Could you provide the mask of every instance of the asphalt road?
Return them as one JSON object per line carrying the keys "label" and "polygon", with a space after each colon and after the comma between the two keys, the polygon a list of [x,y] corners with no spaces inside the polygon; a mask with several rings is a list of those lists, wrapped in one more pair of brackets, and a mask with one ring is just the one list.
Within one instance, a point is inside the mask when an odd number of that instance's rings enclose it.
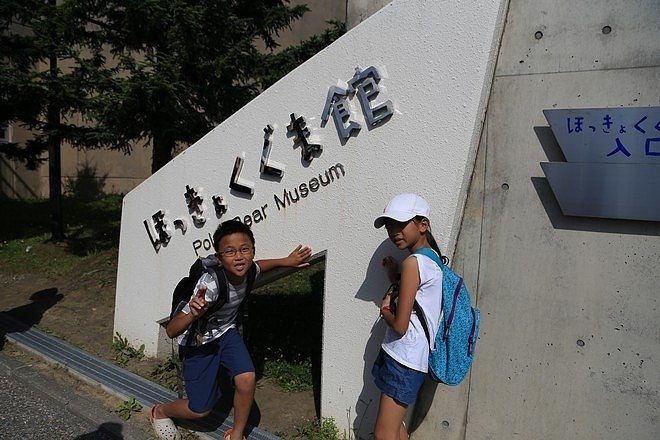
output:
{"label": "asphalt road", "polygon": [[145,440],[155,438],[150,435],[125,423],[122,419],[102,406],[100,402],[76,395],[74,389],[63,386],[33,366],[0,350],[0,440],[7,440],[109,440],[126,439]]}

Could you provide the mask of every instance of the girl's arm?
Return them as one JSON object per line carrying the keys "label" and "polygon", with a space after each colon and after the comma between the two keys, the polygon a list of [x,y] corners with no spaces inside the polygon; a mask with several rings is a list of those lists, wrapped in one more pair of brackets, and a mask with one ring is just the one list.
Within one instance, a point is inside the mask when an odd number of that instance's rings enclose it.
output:
{"label": "girl's arm", "polygon": [[312,249],[308,246],[298,245],[287,257],[271,259],[265,259],[257,261],[260,271],[264,273],[279,267],[304,267],[309,266],[308,260],[312,253]]}
{"label": "girl's arm", "polygon": [[385,297],[381,306],[381,316],[397,335],[402,336],[406,333],[409,325],[415,299],[416,293],[420,284],[419,268],[415,257],[408,257],[403,261],[399,291],[399,297],[395,316],[391,311],[390,306],[390,294]]}

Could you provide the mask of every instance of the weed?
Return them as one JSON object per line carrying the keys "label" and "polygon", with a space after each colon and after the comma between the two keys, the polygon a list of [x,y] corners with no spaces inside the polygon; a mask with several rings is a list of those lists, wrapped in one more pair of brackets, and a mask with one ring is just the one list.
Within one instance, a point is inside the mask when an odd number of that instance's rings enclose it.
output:
{"label": "weed", "polygon": [[152,369],[150,377],[157,383],[173,391],[177,391],[179,381],[177,363],[179,362],[173,355]]}
{"label": "weed", "polygon": [[323,419],[310,421],[300,426],[297,426],[295,434],[283,437],[286,440],[346,440],[346,436],[340,436],[339,430],[336,425],[334,419],[330,418],[325,418]]}
{"label": "weed", "polygon": [[143,343],[138,349],[131,345],[126,338],[124,338],[117,332],[112,344],[112,348],[115,354],[115,360],[119,366],[123,366],[127,364],[129,360],[133,359],[142,360],[146,357],[144,351],[145,347]]}
{"label": "weed", "polygon": [[142,406],[134,397],[130,399],[123,402],[116,407],[112,412],[118,413],[120,417],[124,420],[129,420],[131,417],[133,412],[141,412]]}
{"label": "weed", "polygon": [[114,280],[108,279],[102,278],[104,279],[99,279],[98,283],[98,287],[101,288],[105,288],[103,287],[109,286],[114,284]]}
{"label": "weed", "polygon": [[200,438],[194,431],[190,431],[184,428],[180,427],[178,427],[182,440],[199,440]]}
{"label": "weed", "polygon": [[264,368],[264,376],[273,380],[284,390],[288,392],[309,391],[312,387],[311,362],[305,361],[298,363],[286,361],[280,358],[275,360],[265,359]]}

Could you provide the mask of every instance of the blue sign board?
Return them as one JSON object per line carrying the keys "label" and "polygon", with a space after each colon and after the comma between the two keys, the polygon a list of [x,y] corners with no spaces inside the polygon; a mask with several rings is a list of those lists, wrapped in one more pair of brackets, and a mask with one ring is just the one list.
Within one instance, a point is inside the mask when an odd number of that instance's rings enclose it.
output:
{"label": "blue sign board", "polygon": [[540,163],[564,215],[655,221],[660,221],[660,107],[621,107],[619,108],[567,109],[544,110],[544,114],[567,162],[556,162]]}

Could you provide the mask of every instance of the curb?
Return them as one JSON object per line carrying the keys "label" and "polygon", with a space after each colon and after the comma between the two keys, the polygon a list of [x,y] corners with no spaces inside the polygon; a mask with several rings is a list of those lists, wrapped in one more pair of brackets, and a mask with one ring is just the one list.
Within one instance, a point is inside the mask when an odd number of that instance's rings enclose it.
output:
{"label": "curb", "polygon": [[98,403],[84,397],[78,396],[56,381],[50,380],[32,365],[13,358],[0,352],[0,368],[6,370],[9,376],[13,377],[32,390],[45,396],[74,415],[89,422],[90,426],[95,426],[118,439],[144,439],[151,438],[148,434],[128,424],[116,414],[102,408]]}
{"label": "curb", "polygon": [[[128,400],[133,397],[145,408],[149,408],[157,403],[178,399],[176,393],[100,358],[90,354],[64,341],[49,335],[33,327],[29,327],[4,313],[0,313],[0,334],[5,334],[8,340],[53,364],[61,366],[74,376],[123,400]],[[194,431],[202,439],[221,439],[224,432],[232,426],[232,418],[215,410],[204,420],[197,422],[181,421],[181,426]],[[253,426],[248,436],[248,440],[278,440],[281,438]]]}

